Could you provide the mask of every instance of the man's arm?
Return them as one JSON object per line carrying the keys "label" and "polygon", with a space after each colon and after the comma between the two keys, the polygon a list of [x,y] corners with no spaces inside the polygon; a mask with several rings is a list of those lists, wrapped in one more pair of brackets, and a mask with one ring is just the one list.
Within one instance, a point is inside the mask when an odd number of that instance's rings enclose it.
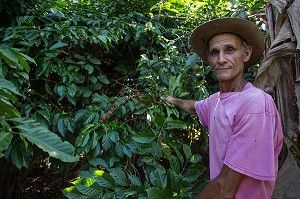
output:
{"label": "man's arm", "polygon": [[223,166],[220,174],[205,187],[201,193],[197,195],[194,199],[229,199],[234,198],[234,196],[237,191],[242,180],[244,176],[244,175],[235,171],[231,169],[228,166],[224,165]]}
{"label": "man's arm", "polygon": [[175,98],[171,96],[167,96],[169,97],[163,98],[162,99],[167,101],[172,104],[179,107],[180,108],[184,111],[190,114],[196,114],[196,111],[194,107],[194,103],[197,101],[193,100],[186,100],[178,98]]}

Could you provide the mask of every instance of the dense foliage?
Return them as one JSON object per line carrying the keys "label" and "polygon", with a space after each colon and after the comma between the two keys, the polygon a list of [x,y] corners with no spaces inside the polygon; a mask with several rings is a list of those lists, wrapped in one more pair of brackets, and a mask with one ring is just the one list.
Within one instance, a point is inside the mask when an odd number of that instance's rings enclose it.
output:
{"label": "dense foliage", "polygon": [[[199,24],[210,19],[222,16],[237,16],[245,18],[257,13],[264,5],[257,1],[177,1],[173,0],[155,1],[125,0],[117,1],[101,0],[95,1],[47,0],[39,2],[25,12],[20,12],[10,26],[1,28],[0,35],[2,41],[0,47],[0,157],[12,162],[18,168],[31,168],[34,163],[48,162],[53,169],[68,172],[72,162],[81,162],[82,166],[74,185],[62,191],[69,198],[75,198],[79,196],[109,198],[160,198],[165,197],[190,198],[201,190],[207,182],[207,156],[207,132],[199,123],[196,117],[184,113],[162,101],[160,97],[170,95],[183,98],[200,99],[219,89],[209,67],[204,65],[192,51],[189,45],[189,34]],[[251,78],[250,70],[247,77]]]}

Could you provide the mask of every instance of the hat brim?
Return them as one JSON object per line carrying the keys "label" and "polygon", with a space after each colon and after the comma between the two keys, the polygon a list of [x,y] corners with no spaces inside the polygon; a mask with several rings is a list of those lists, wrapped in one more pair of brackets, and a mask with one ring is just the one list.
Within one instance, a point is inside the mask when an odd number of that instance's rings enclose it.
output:
{"label": "hat brim", "polygon": [[262,33],[256,25],[250,21],[239,18],[220,18],[218,19],[212,20],[201,25],[194,30],[190,38],[191,45],[193,49],[203,61],[204,63],[209,65],[208,58],[208,43],[210,39],[214,36],[218,34],[225,33],[232,33],[238,35],[243,38],[246,42],[248,46],[252,47],[252,54],[249,61],[245,62],[244,67],[247,68],[255,65],[262,56],[264,51],[265,46],[264,41],[264,37]]}

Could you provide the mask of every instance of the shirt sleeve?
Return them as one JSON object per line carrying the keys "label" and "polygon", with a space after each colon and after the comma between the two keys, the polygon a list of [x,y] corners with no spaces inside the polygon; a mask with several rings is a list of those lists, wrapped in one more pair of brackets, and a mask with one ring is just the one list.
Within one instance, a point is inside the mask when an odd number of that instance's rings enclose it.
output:
{"label": "shirt sleeve", "polygon": [[276,124],[276,120],[274,114],[269,112],[263,112],[259,113],[250,113],[242,115],[239,119],[238,117],[233,128],[233,133],[229,140],[228,147],[225,155],[224,162],[227,166],[234,170],[238,172],[256,179],[261,180],[274,181],[276,177],[277,169],[277,157],[274,151],[275,146],[274,136],[277,130]]}
{"label": "shirt sleeve", "polygon": [[206,127],[210,126],[209,125],[209,119],[208,102],[206,98],[205,100],[201,100],[194,103],[194,107],[199,118],[200,123]]}

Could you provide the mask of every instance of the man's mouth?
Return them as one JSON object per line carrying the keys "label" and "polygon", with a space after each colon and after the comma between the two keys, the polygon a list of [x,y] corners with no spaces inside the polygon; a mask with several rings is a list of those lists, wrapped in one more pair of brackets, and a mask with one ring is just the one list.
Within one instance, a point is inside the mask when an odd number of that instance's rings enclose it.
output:
{"label": "man's mouth", "polygon": [[227,70],[231,68],[218,68],[214,70],[218,71],[221,70]]}

